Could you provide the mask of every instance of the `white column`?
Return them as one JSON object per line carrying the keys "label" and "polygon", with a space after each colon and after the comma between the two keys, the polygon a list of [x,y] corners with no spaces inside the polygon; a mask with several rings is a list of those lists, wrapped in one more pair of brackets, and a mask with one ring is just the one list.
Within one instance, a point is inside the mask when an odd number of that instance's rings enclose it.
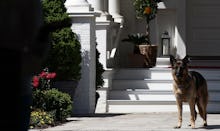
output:
{"label": "white column", "polygon": [[108,0],[103,0],[104,5],[103,8],[104,11],[107,15],[108,13]]}
{"label": "white column", "polygon": [[108,0],[108,11],[110,14],[111,16],[112,14],[112,18],[113,17],[115,22],[122,23],[123,23],[123,16],[120,15],[120,0]]}
{"label": "white column", "polygon": [[111,20],[111,16],[105,12],[104,7],[105,5],[104,0],[88,0],[88,1],[94,9],[95,12],[100,13],[100,17],[98,17],[97,16],[96,21],[104,21]]}
{"label": "white column", "polygon": [[104,6],[103,0],[88,0],[88,1],[92,6],[93,7],[95,12],[103,12],[103,8],[104,10],[103,6]]}
{"label": "white column", "polygon": [[107,45],[110,44],[109,39],[109,28],[112,22],[112,17],[104,12],[104,0],[88,0],[88,1],[94,9],[95,12],[100,13],[100,17],[96,17],[96,36],[97,48],[100,53],[100,55],[99,60],[102,64],[105,70],[107,67]]}
{"label": "white column", "polygon": [[94,11],[98,13],[100,13],[101,16],[105,15],[104,14],[103,9],[104,3],[103,5],[103,0],[88,0],[88,1],[91,5],[93,9],[94,7]]}
{"label": "white column", "polygon": [[81,54],[82,58],[81,69],[81,78],[75,91],[74,95],[73,110],[73,114],[83,114],[94,113],[95,111],[95,105],[96,79],[96,65],[95,61],[96,57],[96,45],[95,38],[96,40],[95,33],[95,24],[96,26],[95,20],[97,13],[95,13],[91,10],[90,9],[90,4],[85,0],[67,0],[65,4],[68,11],[68,13],[72,21],[72,25],[71,28],[73,32],[77,34],[81,45]]}
{"label": "white column", "polygon": [[91,5],[86,1],[88,0],[66,0],[65,5],[67,9],[67,12],[86,12],[91,11]]}

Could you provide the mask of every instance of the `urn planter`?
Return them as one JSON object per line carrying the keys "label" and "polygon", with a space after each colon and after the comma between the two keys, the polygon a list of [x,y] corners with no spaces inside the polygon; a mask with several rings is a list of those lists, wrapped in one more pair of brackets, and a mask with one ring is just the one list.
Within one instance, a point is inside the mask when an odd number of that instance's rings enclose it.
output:
{"label": "urn planter", "polygon": [[75,91],[76,87],[77,89],[78,82],[74,80],[67,80],[65,81],[58,81],[54,82],[53,87],[57,88],[58,90],[68,94],[70,95],[73,100],[73,98]]}
{"label": "urn planter", "polygon": [[145,67],[150,68],[156,66],[157,55],[158,47],[157,45],[139,45],[140,54],[144,56],[144,59]]}

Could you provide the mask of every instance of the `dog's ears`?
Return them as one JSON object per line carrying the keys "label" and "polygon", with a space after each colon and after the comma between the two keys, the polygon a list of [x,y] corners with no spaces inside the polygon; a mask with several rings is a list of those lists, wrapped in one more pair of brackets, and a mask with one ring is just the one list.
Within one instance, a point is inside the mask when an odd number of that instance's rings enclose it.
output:
{"label": "dog's ears", "polygon": [[[173,66],[177,60],[173,55],[170,55],[170,64]],[[188,64],[190,61],[190,59],[188,55],[187,55],[182,59],[183,63]]]}
{"label": "dog's ears", "polygon": [[170,55],[170,64],[173,66],[176,61],[175,57],[172,55]]}
{"label": "dog's ears", "polygon": [[182,61],[187,64],[188,62],[189,64],[190,59],[188,55],[186,55],[183,59]]}

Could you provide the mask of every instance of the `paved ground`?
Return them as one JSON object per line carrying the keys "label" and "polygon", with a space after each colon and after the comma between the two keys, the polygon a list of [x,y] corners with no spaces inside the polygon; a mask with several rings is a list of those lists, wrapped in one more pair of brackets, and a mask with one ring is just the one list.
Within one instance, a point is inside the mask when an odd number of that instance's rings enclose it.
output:
{"label": "paved ground", "polygon": [[[135,114],[96,114],[92,116],[77,116],[69,118],[69,122],[66,123],[62,125],[50,128],[45,129],[40,131],[175,131],[188,131],[192,130],[201,131],[207,130],[216,131],[220,131],[220,114],[208,114],[208,127],[204,128],[200,125],[202,125],[202,120],[198,114],[198,117],[196,123],[196,129],[192,129],[188,126],[189,122],[189,113],[183,113],[183,121],[182,128],[180,129],[173,129],[173,128],[177,123],[177,114],[175,113],[139,113]],[[29,130],[32,131],[38,131],[40,130]]]}

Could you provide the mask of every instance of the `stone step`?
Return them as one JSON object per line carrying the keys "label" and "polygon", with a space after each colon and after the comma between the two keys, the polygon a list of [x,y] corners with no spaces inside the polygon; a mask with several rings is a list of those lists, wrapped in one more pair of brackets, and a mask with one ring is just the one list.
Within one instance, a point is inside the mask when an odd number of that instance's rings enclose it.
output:
{"label": "stone step", "polygon": [[175,101],[175,98],[172,92],[173,91],[146,91],[142,90],[144,91],[138,90],[140,91],[135,90],[137,91],[110,91],[109,94],[109,100],[137,100],[154,101]]}
{"label": "stone step", "polygon": [[[111,113],[137,113],[144,112],[142,113],[153,112],[177,112],[177,107],[175,101],[150,101],[132,100],[109,100],[107,101],[108,105],[108,112]],[[189,111],[188,105],[184,104],[183,106],[183,110],[185,111]]]}
{"label": "stone step", "polygon": [[220,87],[219,89],[220,81],[220,80],[208,80],[207,82],[208,90],[214,92],[220,92]]}
{"label": "stone step", "polygon": [[[125,68],[114,71],[112,79],[128,79],[132,80],[151,79],[172,79],[172,77],[171,68],[166,68],[157,67],[153,68]],[[209,68],[189,68],[189,71],[196,71],[200,73],[208,80],[220,80],[220,69],[213,68],[215,69]]]}
{"label": "stone step", "polygon": [[113,77],[113,79],[129,79],[133,80],[132,79],[136,80],[141,79],[139,80],[144,79],[154,79],[154,78],[158,79],[162,78],[161,79],[168,77],[168,78],[172,78],[171,73],[171,69],[167,68],[123,68],[125,69],[120,69],[115,71]]}
{"label": "stone step", "polygon": [[[131,91],[127,90],[129,91],[110,91],[109,93],[108,100],[137,100],[154,101],[175,101],[175,97],[172,91],[158,91],[140,90]],[[220,91],[209,91],[209,101],[220,101]]]}
{"label": "stone step", "polygon": [[220,113],[220,101],[211,101],[213,102],[209,102],[207,108],[207,112],[210,113]]}
{"label": "stone step", "polygon": [[170,59],[167,57],[158,57],[157,60],[156,67],[169,67],[170,65]]}
{"label": "stone step", "polygon": [[111,105],[174,105],[177,103],[174,101],[165,100],[163,101],[153,101],[139,100],[108,100],[108,104]]}
{"label": "stone step", "polygon": [[172,90],[172,80],[158,80],[146,79],[144,80],[113,80],[112,86],[112,90],[124,90],[129,89],[133,90],[136,89],[140,89],[157,90]]}
{"label": "stone step", "polygon": [[[172,90],[173,87],[172,86],[173,80],[162,80],[150,79],[146,79],[144,80],[113,80],[112,87],[111,89],[114,90],[125,90],[129,89],[133,90],[138,89],[142,89],[155,90]],[[208,78],[207,82],[208,88],[210,91],[220,91],[220,88],[218,88],[220,84],[220,80],[216,79],[218,80],[211,79],[210,81]]]}
{"label": "stone step", "polygon": [[[108,113],[140,113],[157,112],[177,112],[177,107],[175,102],[173,101],[165,101],[161,102],[161,101],[156,102],[154,101],[150,101],[128,100],[109,100],[107,101],[108,107]],[[220,105],[220,101],[217,101],[213,102],[209,102],[207,108],[207,112],[210,113],[219,113]],[[190,112],[188,103],[183,103],[183,111],[186,112]]]}
{"label": "stone step", "polygon": [[[177,111],[176,103],[175,98],[172,91],[172,85],[173,79],[171,73],[171,68],[165,67],[157,67],[153,68],[127,68],[123,69],[115,70],[112,76],[111,83],[111,87],[109,90],[107,100],[107,108],[108,112],[113,113],[121,113],[144,112],[168,112]],[[220,69],[214,68],[191,68],[188,70],[194,70],[200,72],[204,76],[207,81],[209,93],[209,103],[207,108],[209,112],[219,112],[220,106],[220,87],[219,89],[220,81]],[[183,107],[184,111],[189,111],[188,104],[185,102]]]}
{"label": "stone step", "polygon": [[212,81],[216,80],[220,80],[220,69],[210,69],[212,68],[203,69],[199,68],[201,69],[194,68],[189,69],[191,72],[191,70],[196,71],[202,74],[206,80],[214,80]]}
{"label": "stone step", "polygon": [[115,71],[114,78],[115,79],[137,79],[135,80],[139,79],[154,78],[161,78],[159,77],[166,78],[171,78],[171,70],[168,68],[156,68],[158,69],[152,68],[153,69],[149,68],[127,68],[125,69],[121,69],[117,71]]}

